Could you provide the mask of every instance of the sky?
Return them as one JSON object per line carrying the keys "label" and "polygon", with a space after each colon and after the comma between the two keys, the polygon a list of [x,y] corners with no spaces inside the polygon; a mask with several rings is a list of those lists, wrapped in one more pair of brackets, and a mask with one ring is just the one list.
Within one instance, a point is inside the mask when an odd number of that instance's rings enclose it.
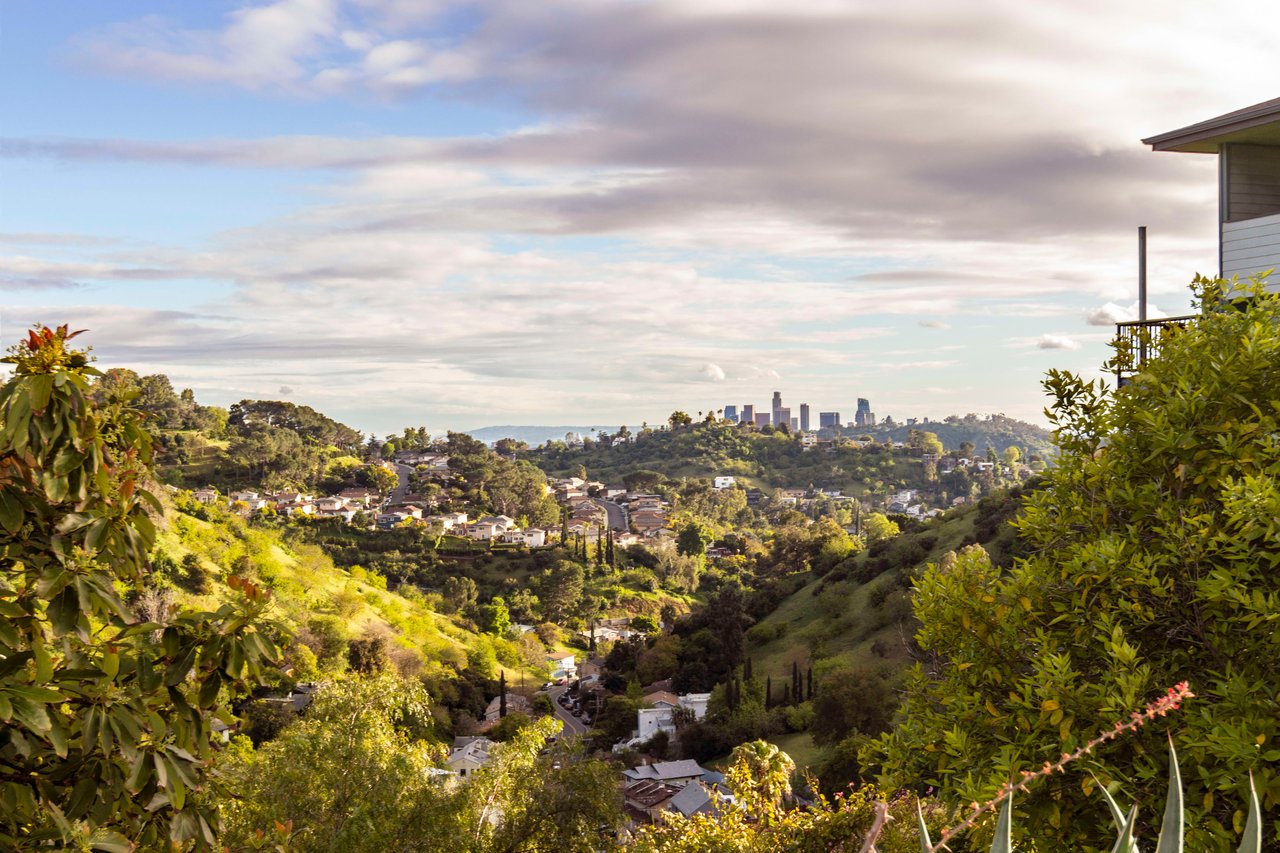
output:
{"label": "sky", "polygon": [[852,418],[858,396],[897,419],[994,412],[1043,423],[1041,377],[1052,367],[1099,377],[1116,321],[1136,317],[1136,227],[1148,225],[1152,316],[1188,314],[1190,277],[1216,271],[1216,167],[1213,156],[1151,152],[1139,139],[1275,97],[1274,14],[1261,2],[1109,2],[777,0],[256,0],[6,1],[0,8],[0,340],[10,345],[34,322],[86,328],[100,366],[164,373],[208,404],[285,398],[380,435],[413,424],[440,431],[498,424],[657,423],[676,408],[694,413],[782,398]]}

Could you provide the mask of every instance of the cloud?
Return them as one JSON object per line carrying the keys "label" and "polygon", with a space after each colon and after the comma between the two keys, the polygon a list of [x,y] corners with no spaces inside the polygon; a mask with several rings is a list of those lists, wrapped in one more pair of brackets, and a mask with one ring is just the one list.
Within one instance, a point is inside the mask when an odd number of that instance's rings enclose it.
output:
{"label": "cloud", "polygon": [[279,386],[278,393],[282,396],[286,397],[294,393],[294,389],[292,387],[285,385]]}
{"label": "cloud", "polygon": [[718,365],[710,362],[704,365],[700,372],[709,379],[714,382],[724,381],[726,377],[725,370]]}
{"label": "cloud", "polygon": [[[1127,306],[1122,306],[1112,302],[1108,302],[1099,307],[1088,310],[1085,314],[1086,322],[1092,326],[1110,326],[1120,323],[1138,321],[1138,305],[1136,301]],[[1151,318],[1165,316],[1165,312],[1156,306],[1149,304],[1147,314]]]}
{"label": "cloud", "polygon": [[1044,334],[1037,340],[1036,345],[1039,349],[1046,350],[1053,350],[1057,349],[1066,350],[1080,350],[1081,344],[1073,338],[1061,335],[1049,334]]}
{"label": "cloud", "polygon": [[952,327],[945,322],[934,320],[921,320],[918,325],[925,328],[944,330]]}

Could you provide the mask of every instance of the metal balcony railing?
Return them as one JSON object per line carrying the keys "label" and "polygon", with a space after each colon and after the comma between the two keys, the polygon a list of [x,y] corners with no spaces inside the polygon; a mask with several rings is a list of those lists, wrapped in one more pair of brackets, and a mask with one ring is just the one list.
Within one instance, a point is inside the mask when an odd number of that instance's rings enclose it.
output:
{"label": "metal balcony railing", "polygon": [[1117,324],[1115,367],[1117,385],[1123,385],[1131,377],[1140,371],[1145,362],[1159,354],[1162,343],[1171,335],[1175,335],[1197,319],[1197,315],[1182,316],[1121,323]]}

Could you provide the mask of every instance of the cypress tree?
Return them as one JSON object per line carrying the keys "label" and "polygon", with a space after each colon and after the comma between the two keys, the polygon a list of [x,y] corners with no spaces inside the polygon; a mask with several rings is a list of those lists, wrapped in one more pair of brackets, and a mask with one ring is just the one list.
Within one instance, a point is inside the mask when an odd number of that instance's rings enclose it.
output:
{"label": "cypress tree", "polygon": [[783,706],[790,704],[791,696],[791,685],[787,684],[784,684],[783,689],[783,693],[781,703]]}
{"label": "cypress tree", "polygon": [[500,695],[499,712],[500,718],[504,718],[507,714],[507,693],[505,677],[505,672],[500,672],[499,697]]}
{"label": "cypress tree", "polygon": [[603,525],[599,525],[598,529],[596,553],[596,564],[598,568],[602,568],[604,563],[604,546],[605,534]]}
{"label": "cypress tree", "polygon": [[767,708],[771,706],[772,702],[772,695],[771,676],[767,676],[766,681],[766,686],[765,707]]}
{"label": "cypress tree", "polygon": [[813,698],[813,675],[812,666],[809,666],[807,670],[807,694],[806,698],[811,699]]}
{"label": "cypress tree", "polygon": [[792,674],[791,694],[798,703],[802,696],[801,682],[801,678],[798,666],[798,662],[793,661]]}

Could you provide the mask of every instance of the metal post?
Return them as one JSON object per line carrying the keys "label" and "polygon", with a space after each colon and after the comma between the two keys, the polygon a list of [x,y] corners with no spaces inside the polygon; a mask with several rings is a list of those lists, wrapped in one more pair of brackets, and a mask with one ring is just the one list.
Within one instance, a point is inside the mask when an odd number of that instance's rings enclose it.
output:
{"label": "metal post", "polygon": [[[1138,319],[1140,323],[1145,323],[1147,319],[1147,230],[1146,226],[1138,226]],[[1147,330],[1145,326],[1139,326],[1139,364],[1144,364],[1147,359]]]}

